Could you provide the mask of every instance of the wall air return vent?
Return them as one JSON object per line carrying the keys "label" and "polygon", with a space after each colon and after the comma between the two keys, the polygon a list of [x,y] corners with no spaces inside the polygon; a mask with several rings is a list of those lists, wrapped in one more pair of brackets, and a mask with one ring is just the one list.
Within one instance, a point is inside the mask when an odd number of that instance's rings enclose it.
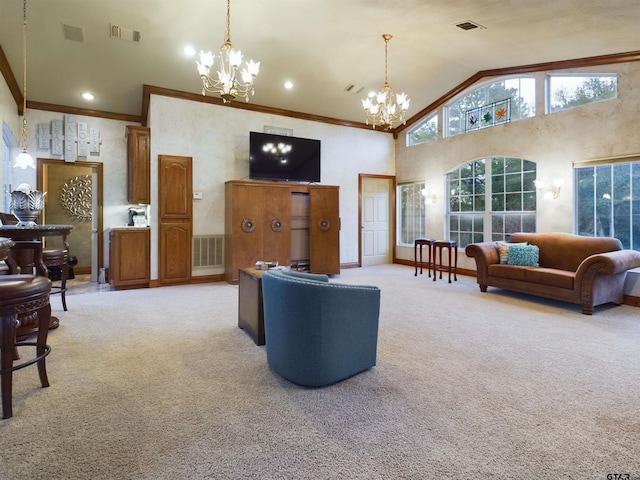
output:
{"label": "wall air return vent", "polygon": [[204,267],[224,267],[224,235],[208,235],[206,236],[193,236],[192,251],[193,258],[192,261],[192,267],[196,269]]}
{"label": "wall air return vent", "polygon": [[110,24],[110,38],[126,40],[135,42],[139,42],[141,38],[140,32],[118,26],[116,25]]}
{"label": "wall air return vent", "polygon": [[84,44],[84,29],[80,27],[73,26],[65,24],[62,24],[63,32],[64,39],[79,42]]}

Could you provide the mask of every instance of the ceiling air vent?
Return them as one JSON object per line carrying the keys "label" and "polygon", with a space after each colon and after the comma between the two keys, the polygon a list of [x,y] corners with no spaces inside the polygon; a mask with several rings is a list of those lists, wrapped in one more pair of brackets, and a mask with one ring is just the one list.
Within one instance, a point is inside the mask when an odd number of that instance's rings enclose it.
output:
{"label": "ceiling air vent", "polygon": [[84,44],[84,29],[80,27],[73,26],[65,24],[62,24],[63,32],[64,39],[79,42]]}
{"label": "ceiling air vent", "polygon": [[363,87],[352,84],[348,84],[344,89],[345,92],[350,93],[359,94],[363,89]]}
{"label": "ceiling air vent", "polygon": [[130,41],[139,42],[141,38],[140,32],[124,28],[116,25],[110,24],[110,38],[126,40]]}
{"label": "ceiling air vent", "polygon": [[478,28],[485,29],[486,27],[471,21],[466,21],[456,24],[457,27],[462,29],[465,30],[472,30]]}

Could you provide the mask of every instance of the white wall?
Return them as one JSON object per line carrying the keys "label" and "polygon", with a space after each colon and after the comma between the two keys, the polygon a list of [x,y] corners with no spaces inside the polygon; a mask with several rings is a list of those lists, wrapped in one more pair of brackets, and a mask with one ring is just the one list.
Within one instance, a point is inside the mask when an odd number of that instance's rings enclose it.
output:
{"label": "white wall", "polygon": [[[537,100],[536,117],[456,136],[413,147],[406,147],[404,132],[396,141],[396,169],[397,181],[423,180],[437,193],[438,203],[427,207],[427,237],[446,238],[445,216],[446,212],[445,173],[473,159],[497,155],[518,157],[536,162],[538,178],[548,183],[553,177],[565,181],[558,200],[547,200],[538,195],[537,212],[537,230],[541,232],[558,231],[573,232],[573,163],[593,159],[625,156],[640,153],[637,117],[640,110],[640,62],[576,70],[576,72],[618,73],[618,98],[547,115],[544,111],[541,94]],[[397,247],[397,257],[413,260],[413,248]],[[461,268],[475,269],[475,264],[460,251],[459,264]],[[542,87],[546,71],[536,75],[538,85]],[[438,116],[442,120],[442,108]]]}
{"label": "white wall", "polygon": [[[152,95],[148,124],[151,129],[152,210],[151,215],[152,237],[152,278],[158,278],[157,252],[157,155],[170,155],[189,156],[193,158],[193,190],[203,193],[203,199],[194,201],[193,216],[194,235],[224,234],[224,185],[226,181],[248,178],[249,131],[263,132],[264,126],[292,129],[294,136],[321,140],[321,184],[340,186],[340,215],[342,223],[340,238],[340,263],[358,262],[358,175],[361,173],[395,175],[394,139],[390,134],[375,131],[344,127],[203,103]],[[203,275],[223,272],[200,270],[193,275]]]}

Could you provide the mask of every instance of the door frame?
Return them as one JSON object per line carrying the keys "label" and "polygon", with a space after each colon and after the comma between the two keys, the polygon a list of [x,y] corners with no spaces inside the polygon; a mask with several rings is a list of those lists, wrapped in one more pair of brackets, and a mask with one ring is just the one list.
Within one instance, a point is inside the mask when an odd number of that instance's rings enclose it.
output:
{"label": "door frame", "polygon": [[[44,168],[49,165],[58,166],[78,166],[96,168],[97,184],[97,230],[96,234],[97,238],[97,259],[98,269],[102,268],[104,264],[103,225],[103,163],[99,162],[88,162],[84,161],[68,162],[59,159],[37,158],[37,188],[42,191],[44,182]],[[91,272],[96,275],[98,272]]]}
{"label": "door frame", "polygon": [[389,241],[390,248],[392,248],[392,263],[396,263],[396,244],[395,240],[396,232],[396,177],[392,175],[364,174],[359,174],[358,179],[358,266],[362,268],[362,230],[363,226],[362,217],[362,184],[364,179],[372,178],[377,179],[384,179],[391,180],[390,184],[389,199],[390,197],[392,215],[390,216]]}

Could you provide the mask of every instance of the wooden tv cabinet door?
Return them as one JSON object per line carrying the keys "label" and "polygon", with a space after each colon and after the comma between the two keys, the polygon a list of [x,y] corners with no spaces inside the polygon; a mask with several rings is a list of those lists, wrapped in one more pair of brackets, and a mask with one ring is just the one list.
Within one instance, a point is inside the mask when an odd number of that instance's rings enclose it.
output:
{"label": "wooden tv cabinet door", "polygon": [[110,269],[109,282],[116,290],[149,287],[150,279],[150,228],[115,228],[110,230]]}
{"label": "wooden tv cabinet door", "polygon": [[[292,251],[309,251],[310,272],[336,274],[340,272],[339,257],[339,187],[278,182],[236,181],[228,181],[225,185],[225,280],[229,283],[238,283],[240,269],[253,267],[258,260],[269,261],[277,261],[280,265],[289,266],[292,260]],[[304,232],[300,232],[300,225],[296,224],[296,231],[292,233],[292,204],[298,210],[300,202],[294,202],[294,196],[307,195],[309,201],[300,203],[308,206],[309,211],[303,214],[309,219],[308,235]],[[303,240],[309,244],[302,246],[294,244]],[[301,212],[295,211],[296,219],[300,221]]]}

